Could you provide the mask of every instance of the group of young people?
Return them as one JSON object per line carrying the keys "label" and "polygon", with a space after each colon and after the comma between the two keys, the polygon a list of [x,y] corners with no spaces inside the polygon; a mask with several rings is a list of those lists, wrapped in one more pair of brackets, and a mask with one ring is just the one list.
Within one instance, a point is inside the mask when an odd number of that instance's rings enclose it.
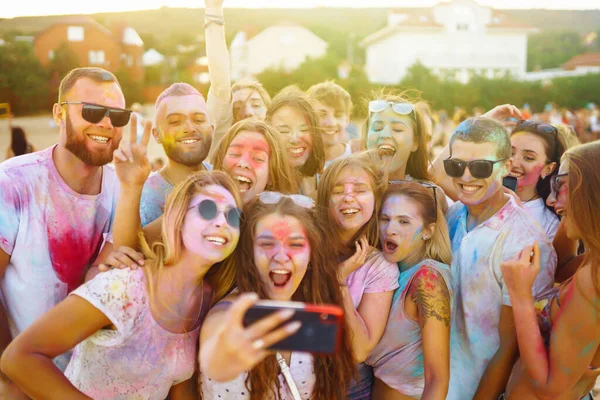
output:
{"label": "group of young people", "polygon": [[[0,302],[1,397],[11,399],[350,399],[587,399],[600,372],[599,263],[600,141],[576,146],[566,128],[522,119],[514,106],[502,105],[461,123],[440,155],[430,160],[431,122],[428,105],[420,100],[385,91],[372,95],[360,140],[345,135],[353,102],[345,90],[331,81],[303,90],[289,86],[272,98],[257,81],[230,82],[221,0],[207,0],[205,31],[212,85],[207,100],[189,84],[175,82],[158,97],[154,122],[144,122],[141,136],[115,76],[100,68],[77,68],[63,78],[52,116],[60,129],[58,145],[0,163]],[[345,311],[340,349],[332,355],[269,351],[269,347],[301,329],[290,311],[277,312],[246,327],[243,315],[259,299],[338,305]],[[168,160],[163,168],[153,173],[145,151],[151,136],[163,146]],[[518,179],[515,192],[502,185],[506,175]]]}

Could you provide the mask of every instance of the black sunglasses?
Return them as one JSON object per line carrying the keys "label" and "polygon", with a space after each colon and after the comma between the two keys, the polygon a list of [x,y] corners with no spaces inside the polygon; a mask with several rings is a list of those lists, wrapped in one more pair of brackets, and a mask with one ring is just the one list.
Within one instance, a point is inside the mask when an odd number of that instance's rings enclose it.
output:
{"label": "black sunglasses", "polygon": [[111,123],[114,127],[122,127],[128,124],[132,111],[132,110],[116,108],[85,102],[68,102],[66,101],[61,103],[61,105],[71,105],[82,104],[82,118],[86,121],[95,124],[101,121],[105,116],[109,116]]}
{"label": "black sunglasses", "polygon": [[397,185],[409,183],[416,183],[426,188],[431,189],[432,189],[434,202],[434,206],[436,210],[434,221],[437,221],[437,209],[438,205],[437,200],[437,196],[436,191],[437,185],[433,184],[429,182],[419,181],[418,181],[396,180],[392,180],[387,183],[390,185]]}
{"label": "black sunglasses", "polygon": [[[199,213],[202,218],[207,221],[210,221],[216,218],[218,214],[218,209],[217,205],[214,201],[209,199],[205,199],[198,204],[197,207]],[[236,207],[234,207],[224,212],[225,217],[229,225],[234,228],[239,228],[240,226],[243,214],[242,210]]]}
{"label": "black sunglasses", "polygon": [[454,178],[458,178],[462,177],[467,167],[468,167],[471,174],[474,178],[481,179],[489,178],[492,174],[493,170],[495,164],[507,160],[505,158],[494,161],[488,160],[473,160],[468,162],[458,159],[449,158],[442,161],[447,175]]}

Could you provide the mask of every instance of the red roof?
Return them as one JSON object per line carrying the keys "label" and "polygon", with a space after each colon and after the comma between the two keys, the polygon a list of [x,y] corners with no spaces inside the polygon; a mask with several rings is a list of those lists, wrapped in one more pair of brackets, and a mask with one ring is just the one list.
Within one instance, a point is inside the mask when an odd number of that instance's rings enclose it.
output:
{"label": "red roof", "polygon": [[574,57],[568,61],[562,66],[564,70],[573,70],[577,67],[582,66],[600,66],[600,53],[583,53],[585,54],[580,54]]}

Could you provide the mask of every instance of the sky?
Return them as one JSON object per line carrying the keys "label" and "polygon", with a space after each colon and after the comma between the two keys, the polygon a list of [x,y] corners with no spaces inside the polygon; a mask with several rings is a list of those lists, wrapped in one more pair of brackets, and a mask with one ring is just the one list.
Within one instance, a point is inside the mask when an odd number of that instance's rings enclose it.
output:
{"label": "sky", "polygon": [[[198,8],[205,3],[201,0],[103,0],[99,1],[87,0],[66,0],[52,1],[28,0],[12,1],[6,0],[4,6],[0,7],[0,18],[11,18],[21,16],[55,15],[74,14],[90,14],[95,13],[155,9],[165,6],[172,7]],[[442,0],[225,0],[225,7],[264,8],[307,8],[324,6],[329,7],[429,7]],[[481,4],[500,9],[533,9],[537,8],[552,9],[600,9],[600,0],[477,0]]]}

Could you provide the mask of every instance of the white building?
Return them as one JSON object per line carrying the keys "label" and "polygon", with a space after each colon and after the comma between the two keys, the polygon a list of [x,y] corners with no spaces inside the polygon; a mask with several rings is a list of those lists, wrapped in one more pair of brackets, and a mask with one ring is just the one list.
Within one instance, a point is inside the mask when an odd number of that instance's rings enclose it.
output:
{"label": "white building", "polygon": [[418,61],[443,78],[452,78],[466,83],[473,75],[482,75],[490,78],[503,76],[508,73],[516,77],[522,77],[526,71],[527,49],[527,34],[538,30],[530,26],[515,21],[493,9],[478,4],[471,0],[455,0],[441,3],[431,8],[394,10],[389,13],[387,26],[363,39],[360,45],[366,49],[366,73],[371,82],[381,84],[398,84],[409,68]]}
{"label": "white building", "polygon": [[256,75],[269,68],[283,69],[288,72],[295,70],[308,58],[319,58],[325,55],[328,46],[326,42],[302,26],[280,24],[266,29],[255,36],[248,38],[245,32],[241,31],[235,37],[230,46],[231,70],[231,78],[235,80]]}

